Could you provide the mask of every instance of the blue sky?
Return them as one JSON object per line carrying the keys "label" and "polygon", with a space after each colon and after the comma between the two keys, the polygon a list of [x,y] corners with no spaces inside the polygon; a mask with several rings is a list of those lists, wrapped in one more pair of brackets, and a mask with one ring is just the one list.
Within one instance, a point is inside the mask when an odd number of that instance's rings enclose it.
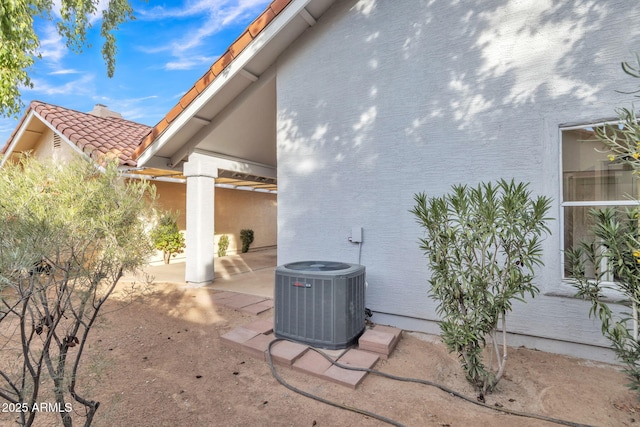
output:
{"label": "blue sky", "polygon": [[[37,60],[30,73],[34,85],[34,89],[22,89],[22,99],[26,107],[33,99],[85,112],[92,110],[95,104],[103,104],[120,113],[126,119],[153,126],[166,114],[254,19],[264,10],[271,0],[191,0],[157,1],[129,0],[135,12],[136,19],[121,26],[116,34],[118,46],[114,78],[107,77],[105,64],[100,53],[102,42],[99,36],[100,21],[96,20],[89,35],[91,46],[79,54],[67,50],[63,39],[58,36],[53,23],[45,20],[36,20],[35,26],[41,42],[40,51],[43,59]],[[20,121],[13,118],[0,118],[0,147],[4,144]]]}

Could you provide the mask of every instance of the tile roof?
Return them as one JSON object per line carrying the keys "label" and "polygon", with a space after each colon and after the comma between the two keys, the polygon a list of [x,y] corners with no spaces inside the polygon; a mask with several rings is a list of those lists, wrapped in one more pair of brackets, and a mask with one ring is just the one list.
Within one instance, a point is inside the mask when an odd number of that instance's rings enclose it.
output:
{"label": "tile roof", "polygon": [[275,17],[279,15],[286,6],[290,4],[293,0],[274,0],[270,4],[245,30],[230,46],[206,72],[185,94],[180,100],[153,128],[136,149],[133,155],[134,160],[138,158],[170,124],[174,120],[188,107],[190,103],[212,83],[222,72],[250,43],[255,38],[260,34],[263,30]]}
{"label": "tile roof", "polygon": [[[31,110],[36,113],[60,134],[64,136],[81,150],[89,155],[94,159],[108,153],[117,155],[120,165],[136,166],[136,161],[133,157],[134,150],[151,131],[151,127],[120,118],[112,117],[101,117],[38,101],[32,101],[25,114],[26,118]],[[15,137],[18,129],[22,126],[21,122],[1,152],[5,152]]]}
{"label": "tile roof", "polygon": [[[34,110],[57,130],[85,152],[103,153],[112,152],[118,155],[121,165],[136,166],[137,158],[142,154],[182,111],[186,109],[197,96],[204,91],[245,48],[263,31],[266,26],[294,0],[273,0],[269,5],[243,32],[167,114],[153,128],[140,124],[119,118],[104,118],[37,101],[31,103],[22,120],[24,122],[30,110]],[[13,133],[5,146],[0,150],[0,154],[4,154],[22,125],[22,121]]]}

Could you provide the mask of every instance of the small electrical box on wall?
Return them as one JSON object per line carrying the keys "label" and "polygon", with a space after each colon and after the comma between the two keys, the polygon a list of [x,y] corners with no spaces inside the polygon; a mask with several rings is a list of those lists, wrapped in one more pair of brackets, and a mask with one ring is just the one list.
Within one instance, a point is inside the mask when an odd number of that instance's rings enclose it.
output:
{"label": "small electrical box on wall", "polygon": [[350,242],[355,243],[360,243],[364,240],[362,239],[363,231],[362,227],[356,226],[352,227],[351,236],[349,239]]}

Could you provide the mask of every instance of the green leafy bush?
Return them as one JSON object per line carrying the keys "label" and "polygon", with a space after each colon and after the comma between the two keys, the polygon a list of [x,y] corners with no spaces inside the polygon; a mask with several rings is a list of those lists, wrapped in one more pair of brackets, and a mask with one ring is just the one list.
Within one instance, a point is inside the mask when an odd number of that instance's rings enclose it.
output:
{"label": "green leafy bush", "polygon": [[229,245],[229,239],[228,235],[224,234],[220,236],[218,243],[218,257],[222,257],[226,256],[228,247]]}
{"label": "green leafy bush", "polygon": [[[578,296],[591,302],[590,317],[596,317],[600,320],[602,333],[609,341],[618,358],[625,366],[624,371],[630,381],[629,388],[640,394],[640,346],[639,342],[640,266],[640,250],[639,209],[620,209],[609,207],[599,210],[593,209],[588,213],[593,221],[591,240],[580,242],[577,247],[565,250],[566,260],[565,267],[572,280]],[[634,169],[634,174],[638,175],[640,168],[640,124],[634,108],[619,108],[620,123],[594,127],[596,138],[609,149],[608,157],[610,161],[629,165]],[[623,63],[622,67],[625,73],[634,78],[640,78],[640,56],[636,56],[636,64]],[[607,301],[606,290],[610,299],[614,294],[624,306],[630,308],[630,312],[616,314]]]}
{"label": "green leafy bush", "polygon": [[[124,182],[118,171],[117,163],[109,163],[102,172],[92,163],[78,160],[68,163],[40,162],[27,156],[18,164],[6,163],[0,170],[0,302],[0,347],[7,357],[0,358],[0,397],[6,402],[22,407],[32,408],[41,402],[53,401],[61,408],[73,407],[73,412],[60,411],[61,425],[70,426],[74,422],[90,426],[101,403],[91,398],[87,385],[98,378],[88,378],[79,368],[83,363],[87,339],[99,318],[100,311],[125,271],[133,271],[143,266],[153,249],[145,227],[151,217],[149,198],[154,199],[154,187],[143,181]],[[40,425],[38,411],[15,413],[17,423],[25,426]]]}
{"label": "green leafy bush", "polygon": [[[589,214],[594,223],[592,228],[593,240],[580,242],[577,247],[566,250],[566,268],[579,297],[583,298],[591,302],[590,315],[600,318],[602,334],[610,341],[612,348],[626,367],[624,371],[631,382],[628,386],[636,392],[640,392],[640,345],[638,341],[638,304],[640,300],[640,250],[640,236],[638,226],[639,208],[619,210],[610,206],[601,210],[591,209]],[[622,296],[623,304],[631,307],[631,313],[616,314],[605,300],[604,291],[612,289]]]}
{"label": "green leafy bush", "polygon": [[248,252],[249,248],[251,244],[254,240],[254,233],[252,229],[242,229],[240,232],[240,236],[242,243],[242,247],[241,252],[244,253]]}
{"label": "green leafy bush", "polygon": [[[526,184],[500,180],[496,184],[482,183],[475,188],[462,185],[453,186],[451,193],[441,197],[428,198],[423,192],[414,196],[416,204],[412,211],[427,236],[420,240],[420,247],[425,253],[432,274],[430,280],[430,296],[438,302],[437,310],[442,317],[441,327],[442,337],[449,350],[459,355],[467,378],[479,391],[479,396],[493,390],[505,371],[507,358],[506,316],[512,309],[512,300],[524,301],[526,293],[534,297],[540,290],[533,284],[534,267],[542,265],[541,235],[551,232],[545,224],[551,201],[545,197],[532,198]],[[483,350],[486,346],[488,336],[493,344],[489,367],[483,360]],[[499,320],[502,326],[502,355],[499,350],[497,333]],[[495,358],[496,368],[491,367]]]}
{"label": "green leafy bush", "polygon": [[177,222],[178,212],[174,213],[170,211],[165,211],[160,214],[157,225],[153,229],[150,234],[154,247],[159,250],[163,251],[163,257],[165,264],[169,264],[171,257],[183,252],[183,251],[186,246],[184,237],[178,227]]}

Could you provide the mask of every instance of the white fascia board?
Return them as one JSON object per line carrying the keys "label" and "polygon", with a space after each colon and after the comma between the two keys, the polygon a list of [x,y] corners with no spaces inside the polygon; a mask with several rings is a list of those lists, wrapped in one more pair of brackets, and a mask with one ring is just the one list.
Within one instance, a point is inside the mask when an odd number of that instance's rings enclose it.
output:
{"label": "white fascia board", "polygon": [[253,39],[237,57],[213,80],[209,86],[186,107],[168,126],[162,134],[138,157],[137,162],[139,166],[145,165],[178,131],[184,127],[191,118],[197,115],[198,111],[207,103],[232,79],[241,72],[262,49],[294,19],[301,13],[306,12],[305,8],[312,0],[293,0],[257,37]]}

